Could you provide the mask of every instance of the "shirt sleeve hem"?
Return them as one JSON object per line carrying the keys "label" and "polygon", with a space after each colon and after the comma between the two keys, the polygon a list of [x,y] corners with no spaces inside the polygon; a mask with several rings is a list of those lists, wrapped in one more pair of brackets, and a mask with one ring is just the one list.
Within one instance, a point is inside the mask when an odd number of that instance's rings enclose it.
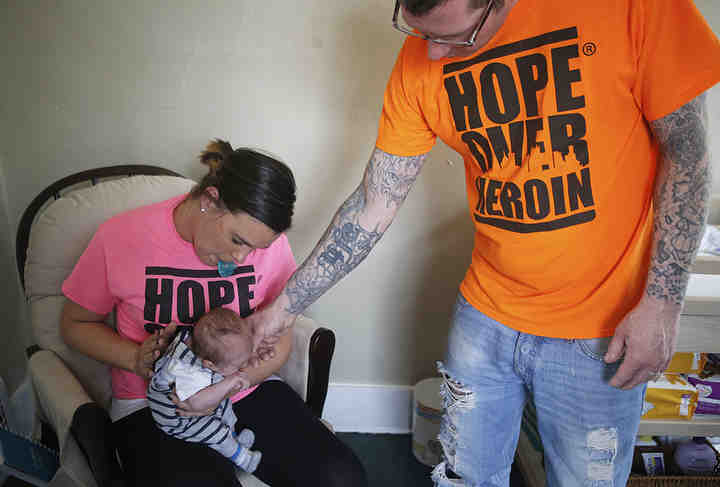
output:
{"label": "shirt sleeve hem", "polygon": [[649,112],[646,116],[651,123],[661,119],[677,110],[713,87],[720,81],[720,70],[708,70],[707,75],[691,85],[691,86],[672,99],[677,100],[671,105],[665,108]]}
{"label": "shirt sleeve hem", "polygon": [[109,314],[112,310],[114,306],[110,306],[110,308],[106,310],[94,305],[82,302],[82,299],[78,299],[73,293],[68,291],[64,286],[63,288],[63,293],[66,298],[96,314],[105,315]]}
{"label": "shirt sleeve hem", "polygon": [[378,139],[376,142],[375,147],[389,154],[400,157],[411,157],[426,154],[431,150],[435,143],[426,149],[415,149],[399,150],[396,148],[391,148],[384,142]]}

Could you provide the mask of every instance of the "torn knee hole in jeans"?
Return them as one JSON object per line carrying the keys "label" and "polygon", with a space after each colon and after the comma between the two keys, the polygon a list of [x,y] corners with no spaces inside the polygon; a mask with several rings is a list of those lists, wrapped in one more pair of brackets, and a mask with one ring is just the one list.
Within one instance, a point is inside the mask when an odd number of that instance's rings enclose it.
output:
{"label": "torn knee hole in jeans", "polygon": [[465,486],[466,484],[464,480],[460,478],[450,478],[446,469],[446,462],[442,462],[436,466],[431,473],[431,478],[435,484],[439,487],[450,486]]}
{"label": "torn knee hole in jeans", "polygon": [[444,379],[442,384],[440,393],[446,409],[449,409],[454,407],[461,408],[471,408],[474,404],[474,394],[470,389],[459,382],[452,379],[442,363],[438,361],[438,369]]}
{"label": "torn knee hole in jeans", "polygon": [[593,485],[613,486],[614,473],[614,461],[617,455],[618,435],[616,428],[600,428],[588,432],[586,439],[586,444],[589,451],[589,460],[587,472],[587,476],[588,480],[595,482]]}
{"label": "torn knee hole in jeans", "polygon": [[442,375],[444,380],[441,384],[440,393],[443,402],[444,412],[439,435],[439,440],[442,447],[445,461],[439,464],[433,472],[433,477],[441,486],[445,483],[452,485],[464,485],[463,479],[455,478],[454,473],[457,469],[456,460],[456,452],[458,440],[458,413],[473,407],[475,403],[475,397],[473,391],[461,383],[452,379],[442,363],[438,362],[438,370]]}

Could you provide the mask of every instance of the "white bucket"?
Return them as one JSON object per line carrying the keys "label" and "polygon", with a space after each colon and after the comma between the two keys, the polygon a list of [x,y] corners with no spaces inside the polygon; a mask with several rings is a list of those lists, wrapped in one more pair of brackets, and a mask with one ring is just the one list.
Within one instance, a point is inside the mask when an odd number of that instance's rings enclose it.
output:
{"label": "white bucket", "polygon": [[433,467],[442,461],[442,448],[438,438],[442,413],[442,400],[440,396],[440,388],[443,378],[429,378],[418,382],[414,388],[412,431],[413,431],[412,446],[413,453],[417,460],[426,465]]}

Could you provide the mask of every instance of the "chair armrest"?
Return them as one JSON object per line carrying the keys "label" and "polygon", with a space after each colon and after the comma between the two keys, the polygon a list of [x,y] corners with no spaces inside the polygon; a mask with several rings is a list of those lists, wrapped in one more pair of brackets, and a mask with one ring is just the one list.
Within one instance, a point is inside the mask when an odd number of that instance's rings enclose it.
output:
{"label": "chair armrest", "polygon": [[[86,391],[65,364],[54,352],[46,350],[34,350],[29,359],[29,367],[32,380],[42,409],[49,423],[57,435],[61,449],[61,463],[69,475],[77,479],[91,474],[98,487],[108,487],[120,485],[122,474],[116,459],[111,430],[111,421],[107,412],[89,397]],[[86,463],[84,466],[77,456],[78,448]],[[69,449],[75,454],[67,454]]]}
{"label": "chair armrest", "polygon": [[334,333],[330,330],[322,327],[312,319],[301,315],[297,319],[293,327],[293,340],[291,353],[287,361],[277,373],[290,385],[311,408],[317,417],[321,416],[327,392],[330,365],[334,349],[335,339]]}
{"label": "chair armrest", "polygon": [[308,375],[307,404],[311,408],[318,418],[322,417],[322,413],[328,390],[330,368],[335,346],[335,336],[333,331],[319,326],[312,335],[309,350],[310,362]]}
{"label": "chair armrest", "polygon": [[28,366],[32,381],[42,410],[46,419],[58,436],[61,445],[71,426],[76,410],[84,404],[93,402],[83,387],[65,364],[54,352],[47,350],[40,350],[35,352],[29,357]]}
{"label": "chair armrest", "polygon": [[123,485],[123,475],[115,453],[115,448],[112,431],[112,423],[108,414],[98,403],[93,402],[84,404],[77,409],[73,417],[71,428],[72,434],[89,465],[95,479],[99,487],[114,487]]}

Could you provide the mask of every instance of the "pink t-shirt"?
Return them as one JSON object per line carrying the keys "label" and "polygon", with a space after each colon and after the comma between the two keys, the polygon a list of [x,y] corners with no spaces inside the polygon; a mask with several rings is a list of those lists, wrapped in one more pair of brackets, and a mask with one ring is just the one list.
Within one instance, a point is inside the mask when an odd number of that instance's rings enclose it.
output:
{"label": "pink t-shirt", "polygon": [[[221,278],[216,268],[205,265],[198,258],[191,243],[182,239],[177,232],[173,220],[173,210],[187,195],[182,195],[162,202],[146,206],[117,215],[101,225],[61,288],[66,297],[93,312],[105,315],[115,309],[117,330],[120,335],[139,344],[149,335],[144,329],[145,322],[192,324],[209,309],[222,306],[247,317],[256,308],[271,301],[279,294],[296,266],[287,238],[283,233],[268,249],[255,249],[236,270],[232,276]],[[119,399],[145,399],[147,382],[136,374],[117,368],[111,368],[113,396]],[[250,393],[250,389],[233,397],[234,402]]]}

